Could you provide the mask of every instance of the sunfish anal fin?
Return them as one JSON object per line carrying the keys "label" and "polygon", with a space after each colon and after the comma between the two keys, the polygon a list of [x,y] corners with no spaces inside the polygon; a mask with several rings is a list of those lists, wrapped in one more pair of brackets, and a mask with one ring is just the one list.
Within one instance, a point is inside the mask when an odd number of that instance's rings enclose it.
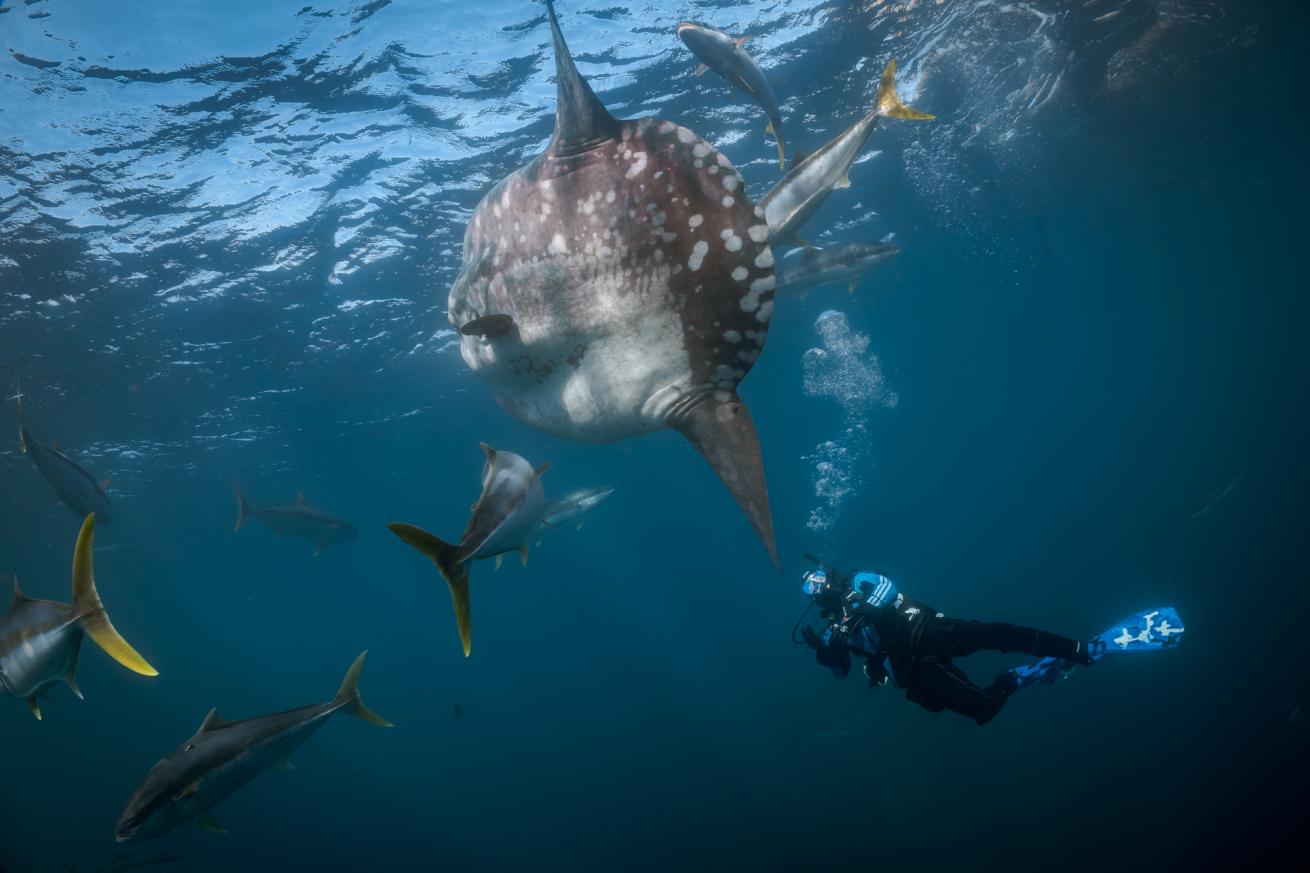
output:
{"label": "sunfish anal fin", "polygon": [[759,535],[776,567],[780,568],[776,547],[759,442],[754,424],[746,405],[735,394],[722,403],[709,395],[670,424],[692,443],[723,481]]}

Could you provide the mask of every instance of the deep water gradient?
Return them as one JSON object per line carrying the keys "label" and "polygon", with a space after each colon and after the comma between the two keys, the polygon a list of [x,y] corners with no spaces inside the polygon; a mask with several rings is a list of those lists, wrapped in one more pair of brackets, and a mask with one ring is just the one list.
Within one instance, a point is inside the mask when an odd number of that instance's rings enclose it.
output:
{"label": "deep water gradient", "polygon": [[[688,445],[671,433],[600,447],[556,441],[511,420],[461,361],[444,310],[468,213],[492,183],[542,149],[552,127],[553,68],[543,7],[528,0],[124,3],[4,0],[0,10],[0,382],[8,399],[21,376],[30,429],[112,480],[115,520],[97,533],[96,578],[117,628],[162,671],[157,681],[131,675],[86,643],[78,676],[87,700],[53,688],[38,724],[21,701],[0,698],[0,867],[7,873],[96,869],[111,858],[115,818],[148,768],[196,729],[211,706],[236,719],[329,699],[357,651],[370,648],[362,694],[395,731],[339,717],[296,755],[296,771],[266,774],[216,810],[229,835],[186,828],[144,848],[183,856],[183,870],[1198,870],[1239,851],[1248,870],[1303,852],[1310,694],[1305,668],[1310,304],[1304,290],[1307,13],[1303,4],[1208,0],[594,3],[558,0],[562,25],[582,70],[617,116],[657,115],[689,126],[724,149],[757,199],[779,176],[763,113],[696,65],[673,31],[686,18],[745,33],[780,98],[788,147],[814,150],[866,110],[881,65],[897,57],[905,96],[937,121],[888,122],[804,235],[817,244],[890,238],[904,249],[851,296],[839,285],[779,301],[766,353],[741,388],[760,429],[784,574],[780,578],[730,497]],[[952,615],[1021,622],[1083,636],[1142,606],[1176,604],[1188,627],[1185,645],[1158,657],[1107,663],[1054,687],[1021,692],[990,726],[918,710],[892,690],[835,681],[787,636],[804,603],[797,582],[805,551],[894,574],[903,589]],[[455,537],[479,488],[480,439],[545,463],[548,494],[608,483],[618,490],[582,527],[552,533],[530,560],[473,570],[474,655],[462,659],[446,591],[431,565],[384,529],[400,519]],[[17,444],[15,406],[5,401],[0,422],[0,588],[16,573],[29,595],[66,600],[77,517],[59,505]],[[814,530],[816,446],[847,435],[851,412],[838,396],[806,390],[806,350],[824,345],[814,319],[840,309],[896,404],[865,404],[854,481],[833,525]],[[258,503],[305,496],[360,528],[360,539],[323,552],[253,524],[234,535],[236,482]],[[1217,479],[1251,466],[1226,499],[1190,521],[1193,504]],[[968,667],[984,680],[1008,661],[980,656]]]}

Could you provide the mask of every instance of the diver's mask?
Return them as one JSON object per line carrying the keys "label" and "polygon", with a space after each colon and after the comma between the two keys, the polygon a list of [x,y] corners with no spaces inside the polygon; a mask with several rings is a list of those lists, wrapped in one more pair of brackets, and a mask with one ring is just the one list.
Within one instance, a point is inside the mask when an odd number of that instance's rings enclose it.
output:
{"label": "diver's mask", "polygon": [[828,580],[827,573],[821,568],[815,568],[804,573],[802,579],[803,583],[802,588],[804,593],[812,598],[819,595],[828,588]]}

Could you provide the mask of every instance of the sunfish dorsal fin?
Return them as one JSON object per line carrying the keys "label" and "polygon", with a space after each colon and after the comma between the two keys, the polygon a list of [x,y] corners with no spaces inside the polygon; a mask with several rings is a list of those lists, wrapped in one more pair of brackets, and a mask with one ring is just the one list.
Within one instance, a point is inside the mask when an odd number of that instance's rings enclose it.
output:
{"label": "sunfish dorsal fin", "polygon": [[549,153],[557,157],[571,156],[587,151],[618,136],[619,123],[608,111],[578,71],[569,52],[558,23],[552,0],[545,0],[552,33],[556,63],[557,99],[555,131],[548,147]]}
{"label": "sunfish dorsal fin", "polygon": [[750,413],[743,401],[734,394],[723,402],[708,396],[671,424],[690,441],[724,482],[762,540],[775,566],[780,567],[776,548],[758,437]]}

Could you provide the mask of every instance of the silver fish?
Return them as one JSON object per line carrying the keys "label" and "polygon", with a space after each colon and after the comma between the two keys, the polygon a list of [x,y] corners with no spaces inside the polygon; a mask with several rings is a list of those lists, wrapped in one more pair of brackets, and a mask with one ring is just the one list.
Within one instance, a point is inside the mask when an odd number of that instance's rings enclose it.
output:
{"label": "silver fish", "polygon": [[579,529],[582,525],[582,517],[611,495],[615,489],[608,487],[594,487],[573,492],[561,499],[553,502],[548,506],[539,532],[560,527],[576,521]]}
{"label": "silver fish", "polygon": [[432,560],[447,583],[451,594],[458,630],[465,656],[471,652],[471,629],[468,562],[477,559],[494,558],[507,552],[519,551],[523,564],[527,564],[528,544],[545,518],[548,505],[540,480],[548,464],[535,469],[522,457],[509,451],[498,451],[483,443],[481,447],[487,456],[482,478],[482,493],[473,507],[470,519],[458,545],[448,543],[420,528],[405,523],[394,523],[387,525],[396,535]]}
{"label": "silver fish", "polygon": [[856,242],[818,248],[808,248],[783,264],[778,274],[779,292],[797,292],[803,295],[810,289],[835,282],[847,282],[849,291],[854,292],[864,274],[899,252],[899,246],[886,243],[868,243]]}
{"label": "silver fish", "polygon": [[831,141],[794,164],[780,181],[763,197],[761,203],[773,239],[785,243],[795,240],[795,234],[810,218],[833,190],[850,187],[849,170],[882,117],[927,120],[936,117],[906,106],[896,94],[896,63],[893,59],[885,68],[877,90],[875,108]]}
{"label": "silver fish", "polygon": [[298,494],[295,503],[282,505],[251,505],[246,501],[241,487],[237,485],[236,492],[238,511],[234,532],[239,531],[248,517],[254,517],[280,535],[288,535],[312,541],[317,545],[313,556],[318,556],[325,546],[352,541],[357,538],[358,531],[347,522],[321,509],[309,505],[303,494]]}
{"label": "silver fish", "polygon": [[82,694],[76,683],[76,669],[84,632],[123,667],[145,676],[157,676],[158,672],[118,634],[101,602],[94,582],[93,551],[95,516],[91,513],[84,521],[75,547],[72,576],[73,600],[71,604],[28,598],[20,589],[16,578],[10,608],[0,619],[0,694],[27,699],[31,712],[39,721],[42,717],[38,697],[62,680],[79,699]]}
{"label": "silver fish", "polygon": [[[358,690],[359,677],[368,651],[356,657],[333,701],[240,721],[223,720],[216,709],[211,710],[195,735],[153,766],[125,808],[116,827],[117,842],[157,837],[183,824],[204,817],[211,808],[263,772],[276,767],[290,769],[289,756],[339,711],[382,727],[394,726],[364,705]],[[202,819],[201,824],[211,830],[222,829],[213,819]]]}
{"label": "silver fish", "polygon": [[110,480],[97,481],[92,474],[56,447],[43,444],[32,437],[25,427],[21,388],[20,384],[17,393],[20,447],[22,452],[27,453],[38,470],[54,490],[62,504],[82,517],[94,512],[102,525],[112,521],[110,500],[106,492]]}
{"label": "silver fish", "polygon": [[767,78],[756,62],[742,47],[751,37],[734,38],[721,30],[696,22],[682,22],[677,27],[677,35],[701,62],[695,74],[700,75],[711,69],[734,87],[748,95],[764,109],[769,119],[766,131],[776,136],[780,167],[785,169],[785,157],[780,114],[777,99]]}
{"label": "silver fish", "polygon": [[759,440],[748,410],[736,391],[764,346],[773,309],[773,260],[764,213],[745,196],[740,175],[726,158],[688,128],[657,119],[621,121],[612,117],[579,73],[568,52],[551,3],[546,2],[556,58],[557,103],[554,133],[545,152],[495,185],[476,207],[465,236],[461,270],[450,290],[447,314],[461,334],[461,356],[474,372],[489,383],[502,406],[517,419],[553,435],[586,442],[607,442],[673,428],[683,434],[712,466],[733,495],[777,563]]}

